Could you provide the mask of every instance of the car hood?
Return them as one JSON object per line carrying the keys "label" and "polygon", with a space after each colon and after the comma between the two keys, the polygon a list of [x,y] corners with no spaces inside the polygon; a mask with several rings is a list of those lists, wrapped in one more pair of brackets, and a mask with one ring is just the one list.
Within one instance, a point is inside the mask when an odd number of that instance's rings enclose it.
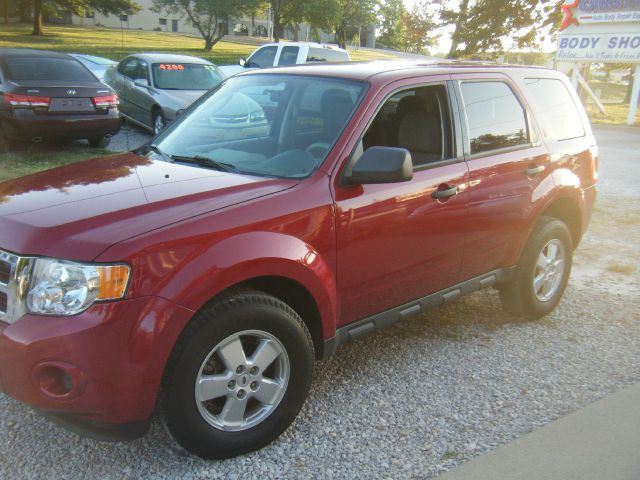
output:
{"label": "car hood", "polygon": [[295,185],[297,180],[275,179],[235,174],[185,165],[174,164],[128,153],[95,159],[54,169],[0,184],[0,248],[22,254],[47,256],[79,260],[91,260],[111,245],[143,233],[183,220],[287,189]]}

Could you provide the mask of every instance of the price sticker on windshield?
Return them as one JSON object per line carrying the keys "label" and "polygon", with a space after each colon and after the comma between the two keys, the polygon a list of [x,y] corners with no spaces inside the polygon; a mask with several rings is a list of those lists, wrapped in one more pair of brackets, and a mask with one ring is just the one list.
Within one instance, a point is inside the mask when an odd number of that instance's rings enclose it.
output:
{"label": "price sticker on windshield", "polygon": [[159,66],[160,70],[175,71],[181,71],[185,69],[184,65],[178,64],[160,64]]}

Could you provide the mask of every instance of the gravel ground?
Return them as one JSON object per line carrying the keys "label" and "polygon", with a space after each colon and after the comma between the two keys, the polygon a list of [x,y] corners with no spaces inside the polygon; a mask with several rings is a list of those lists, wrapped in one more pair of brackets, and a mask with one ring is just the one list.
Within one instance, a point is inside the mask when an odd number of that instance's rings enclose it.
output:
{"label": "gravel ground", "polygon": [[261,451],[222,462],[207,462],[172,449],[161,427],[156,422],[147,437],[130,443],[104,443],[85,439],[58,428],[14,400],[0,395],[0,478],[173,478],[201,479],[208,478],[430,478],[484,452],[489,451],[640,379],[640,206],[637,188],[640,176],[633,161],[640,146],[640,130],[628,128],[598,128],[597,133],[601,147],[600,199],[589,231],[577,253],[574,273],[559,309],[541,321],[520,323],[502,311],[496,292],[482,291],[341,348],[333,358],[318,364],[310,397],[294,425],[277,441]]}
{"label": "gravel ground", "polygon": [[150,132],[129,122],[124,122],[120,130],[111,140],[108,149],[116,152],[125,151],[129,151],[136,148],[146,142],[151,136]]}

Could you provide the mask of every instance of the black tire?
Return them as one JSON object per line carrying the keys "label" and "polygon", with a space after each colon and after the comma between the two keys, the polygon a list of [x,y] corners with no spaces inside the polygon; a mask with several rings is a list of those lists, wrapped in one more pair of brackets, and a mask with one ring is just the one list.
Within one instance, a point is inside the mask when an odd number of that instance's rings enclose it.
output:
{"label": "black tire", "polygon": [[[500,298],[505,309],[516,316],[532,319],[538,319],[548,314],[555,308],[562,297],[567,284],[571,269],[572,262],[573,244],[570,233],[565,223],[556,218],[542,216],[529,238],[521,256],[514,278],[509,283],[500,289]],[[563,267],[560,273],[558,264],[545,270],[537,264],[543,254],[548,255],[552,246],[561,252]],[[548,292],[545,287],[537,289],[534,279],[543,277],[542,285],[548,286]],[[545,281],[545,275],[549,280]]]}
{"label": "black tire", "polygon": [[[174,348],[165,373],[160,401],[161,416],[170,434],[184,449],[205,459],[224,459],[261,448],[276,439],[294,420],[305,400],[312,381],[314,362],[313,341],[304,323],[295,311],[278,299],[259,291],[243,290],[226,296],[203,308],[194,318],[181,335]],[[230,339],[241,333],[259,332],[277,340],[285,355],[280,354],[264,372],[264,378],[270,381],[269,369],[286,356],[288,379],[279,400],[269,405],[259,405],[257,416],[263,407],[272,409],[259,422],[245,429],[230,431],[214,426],[211,421],[221,421],[225,406],[239,403],[241,384],[245,385],[246,407],[241,416],[251,418],[249,405],[259,404],[249,386],[253,387],[255,382],[237,377],[218,353]],[[224,371],[217,376],[233,375],[235,390],[225,383],[223,388],[229,387],[229,391],[214,399],[205,402],[196,399],[196,381],[207,377],[203,371],[217,361]],[[245,347],[247,376],[253,370],[250,362],[257,349],[251,354]],[[214,407],[220,409],[216,414],[212,413]],[[217,406],[209,403],[222,402]]]}
{"label": "black tire", "polygon": [[159,134],[166,125],[166,118],[162,110],[155,108],[152,113],[152,130],[154,135]]}
{"label": "black tire", "polygon": [[111,140],[111,136],[109,136],[103,135],[105,136],[100,136],[88,138],[88,140],[90,147],[95,148],[105,148],[109,145]]}

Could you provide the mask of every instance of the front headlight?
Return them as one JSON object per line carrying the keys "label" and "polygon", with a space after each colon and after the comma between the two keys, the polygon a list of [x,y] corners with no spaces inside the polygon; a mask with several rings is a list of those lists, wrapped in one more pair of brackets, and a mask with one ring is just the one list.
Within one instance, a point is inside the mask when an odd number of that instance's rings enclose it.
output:
{"label": "front headlight", "polygon": [[28,288],[25,299],[26,312],[43,315],[72,315],[80,313],[88,308],[97,301],[118,299],[123,297],[126,290],[130,272],[130,267],[123,265],[100,265],[84,264],[56,259],[36,258],[34,262],[30,275]]}

